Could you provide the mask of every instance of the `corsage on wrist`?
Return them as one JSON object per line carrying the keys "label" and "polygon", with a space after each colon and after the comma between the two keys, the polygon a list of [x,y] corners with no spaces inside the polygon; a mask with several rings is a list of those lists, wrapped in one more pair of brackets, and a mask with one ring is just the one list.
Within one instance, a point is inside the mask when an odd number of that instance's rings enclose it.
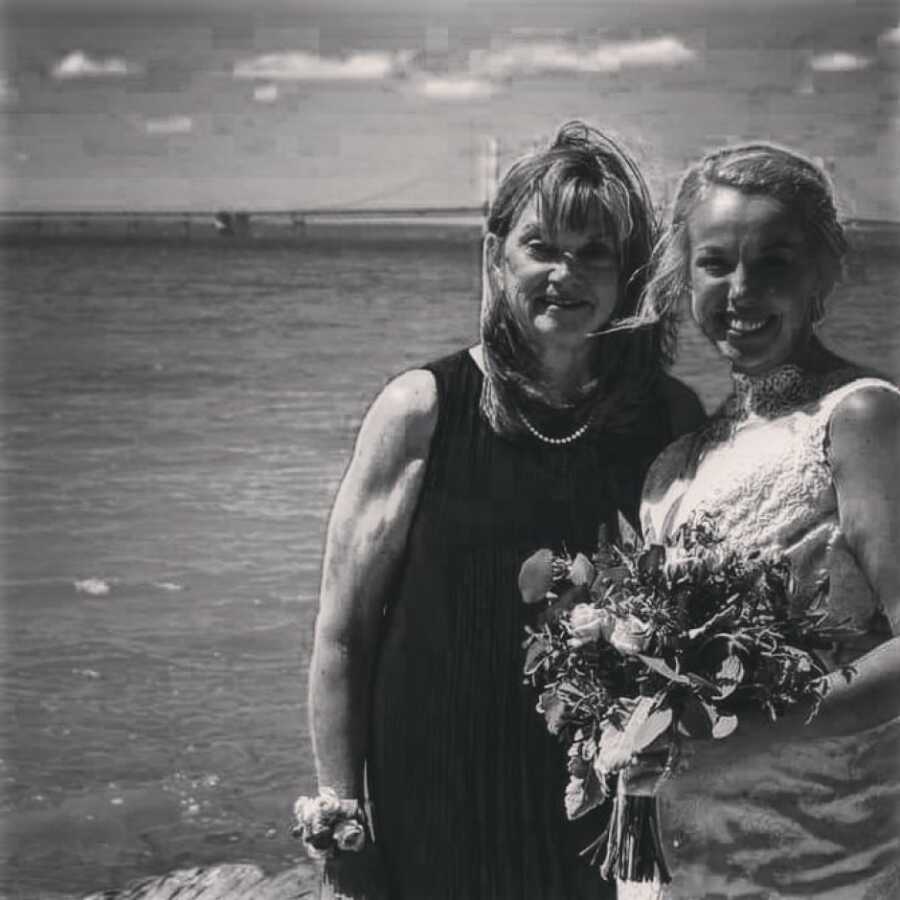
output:
{"label": "corsage on wrist", "polygon": [[365,813],[359,801],[352,799],[340,799],[334,790],[326,787],[321,789],[317,797],[299,797],[295,803],[293,812],[295,821],[291,830],[292,836],[303,839],[308,855],[314,859],[329,859],[339,852],[359,852],[364,848],[366,841],[366,828]]}

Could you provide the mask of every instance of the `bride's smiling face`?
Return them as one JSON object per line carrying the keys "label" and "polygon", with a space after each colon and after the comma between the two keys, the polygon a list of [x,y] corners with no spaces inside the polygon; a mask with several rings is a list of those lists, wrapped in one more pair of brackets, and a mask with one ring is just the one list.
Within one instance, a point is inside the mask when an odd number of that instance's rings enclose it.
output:
{"label": "bride's smiling face", "polygon": [[820,278],[804,232],[796,219],[782,204],[767,195],[746,193],[732,187],[714,186],[689,214],[687,225],[689,241],[692,315],[702,330],[739,373],[762,374],[777,366],[800,359],[812,335],[811,315],[815,298],[820,291]]}

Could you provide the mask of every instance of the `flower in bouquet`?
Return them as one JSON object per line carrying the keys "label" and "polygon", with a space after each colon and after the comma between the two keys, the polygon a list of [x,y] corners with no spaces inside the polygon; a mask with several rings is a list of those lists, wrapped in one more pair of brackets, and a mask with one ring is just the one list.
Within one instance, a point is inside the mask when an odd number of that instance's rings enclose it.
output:
{"label": "flower in bouquet", "polygon": [[[567,815],[575,819],[614,796],[610,827],[588,849],[596,862],[605,846],[601,874],[626,880],[670,879],[660,842],[655,789],[676,767],[685,737],[725,738],[736,730],[742,714],[760,708],[774,719],[791,706],[805,702],[813,716],[824,694],[826,668],[818,654],[848,631],[839,623],[829,622],[820,602],[828,586],[823,584],[814,596],[801,596],[786,559],[725,551],[708,521],[700,521],[681,528],[665,546],[641,547],[638,541],[619,547],[601,543],[592,559],[540,550],[522,565],[519,582],[523,600],[541,606],[540,627],[527,630],[524,675],[540,692],[537,706],[550,730],[567,744],[569,781],[564,799]],[[622,776],[636,755],[649,750],[658,751],[659,777],[639,786]]]}

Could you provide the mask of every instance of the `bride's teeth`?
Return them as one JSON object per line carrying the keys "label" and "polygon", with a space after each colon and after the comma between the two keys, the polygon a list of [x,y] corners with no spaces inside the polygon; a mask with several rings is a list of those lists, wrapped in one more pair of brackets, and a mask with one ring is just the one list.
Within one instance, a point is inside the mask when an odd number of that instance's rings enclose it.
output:
{"label": "bride's teeth", "polygon": [[754,331],[759,329],[766,324],[767,319],[751,319],[745,318],[729,317],[729,328],[735,331],[746,333]]}

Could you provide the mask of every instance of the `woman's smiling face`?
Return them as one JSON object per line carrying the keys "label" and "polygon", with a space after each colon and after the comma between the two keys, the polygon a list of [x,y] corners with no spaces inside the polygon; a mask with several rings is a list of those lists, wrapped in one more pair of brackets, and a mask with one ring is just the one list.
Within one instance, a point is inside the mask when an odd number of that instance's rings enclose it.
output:
{"label": "woman's smiling face", "polygon": [[615,239],[599,222],[579,230],[560,229],[552,233],[540,215],[537,201],[533,200],[524,209],[500,248],[496,266],[497,275],[514,313],[528,333],[538,341],[572,345],[583,344],[588,334],[602,328],[609,320],[617,304],[619,289],[619,262]]}
{"label": "woman's smiling face", "polygon": [[730,186],[713,186],[688,216],[689,257],[693,316],[703,332],[740,373],[759,374],[802,357],[812,335],[811,313],[815,296],[820,292],[818,272],[802,227],[783,205],[767,195],[746,193]]}

